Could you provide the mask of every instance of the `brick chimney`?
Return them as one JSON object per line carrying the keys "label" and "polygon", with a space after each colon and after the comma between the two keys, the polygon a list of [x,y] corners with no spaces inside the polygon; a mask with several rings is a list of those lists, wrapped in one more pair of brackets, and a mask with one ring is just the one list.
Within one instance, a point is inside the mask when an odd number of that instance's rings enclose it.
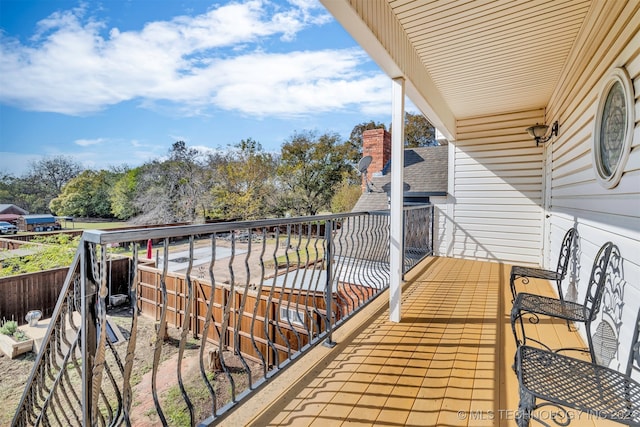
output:
{"label": "brick chimney", "polygon": [[[389,161],[391,157],[391,134],[383,129],[371,129],[363,132],[363,157],[367,156],[371,156],[372,160],[367,172],[367,177],[370,181],[372,176],[381,174],[382,170]],[[362,178],[362,187],[363,191],[366,191],[366,187],[364,177]]]}

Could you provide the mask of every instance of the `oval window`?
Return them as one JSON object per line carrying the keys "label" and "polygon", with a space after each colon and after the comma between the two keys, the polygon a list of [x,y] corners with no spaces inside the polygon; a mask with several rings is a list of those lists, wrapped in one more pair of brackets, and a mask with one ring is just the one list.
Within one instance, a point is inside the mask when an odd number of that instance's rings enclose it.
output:
{"label": "oval window", "polygon": [[600,97],[594,135],[593,160],[598,180],[607,188],[614,188],[620,180],[629,154],[633,132],[634,119],[633,94],[633,86],[626,72],[622,68],[617,68],[609,75]]}

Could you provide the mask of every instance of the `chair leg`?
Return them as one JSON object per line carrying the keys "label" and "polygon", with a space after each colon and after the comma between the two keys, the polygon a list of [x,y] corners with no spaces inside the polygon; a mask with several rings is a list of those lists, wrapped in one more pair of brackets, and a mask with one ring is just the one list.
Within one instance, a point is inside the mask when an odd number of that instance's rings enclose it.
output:
{"label": "chair leg", "polygon": [[[522,320],[522,315],[518,306],[514,305],[512,308],[510,318],[512,330],[516,344],[516,346],[520,346],[525,344],[526,340],[523,321]],[[516,329],[516,322],[519,321],[522,334],[522,342],[518,337]]]}
{"label": "chair leg", "polygon": [[527,391],[520,385],[519,390],[520,398],[518,408],[516,415],[516,421],[518,427],[528,427],[530,423],[531,414],[535,406],[535,396]]}
{"label": "chair leg", "polygon": [[586,323],[585,321],[585,326],[588,344],[589,350],[590,355],[592,363],[597,363],[596,360],[595,352],[592,340],[591,329],[591,324],[588,320]]}
{"label": "chair leg", "polygon": [[[562,304],[564,304],[564,297],[562,292],[561,281],[562,280],[557,280],[557,287],[559,298]],[[566,320],[567,327],[569,331],[569,332],[573,332],[571,326],[571,322],[568,320]]]}

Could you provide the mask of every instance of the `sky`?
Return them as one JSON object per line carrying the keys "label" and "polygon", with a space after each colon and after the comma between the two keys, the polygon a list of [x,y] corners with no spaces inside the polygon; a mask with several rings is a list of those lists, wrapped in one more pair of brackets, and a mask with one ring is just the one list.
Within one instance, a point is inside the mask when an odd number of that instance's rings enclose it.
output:
{"label": "sky", "polygon": [[0,172],[19,176],[27,172],[32,163],[44,157],[67,155],[87,168],[104,169],[126,165],[134,167],[166,155],[173,143],[181,140],[203,151],[222,150],[249,137],[260,143],[267,152],[279,152],[281,146],[295,131],[337,132],[346,140],[355,125],[372,120],[389,125],[391,114],[391,81],[317,0],[237,0],[233,1],[175,0],[107,0],[99,1],[39,0],[0,0]]}

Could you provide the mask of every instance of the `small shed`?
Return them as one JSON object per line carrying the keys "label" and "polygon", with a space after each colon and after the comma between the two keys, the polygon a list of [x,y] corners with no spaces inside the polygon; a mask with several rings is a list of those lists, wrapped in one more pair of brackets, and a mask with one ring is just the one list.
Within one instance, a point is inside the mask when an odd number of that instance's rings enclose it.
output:
{"label": "small shed", "polygon": [[33,215],[23,215],[19,218],[18,222],[18,226],[21,231],[33,232],[34,231],[38,232],[43,231],[52,231],[60,229],[61,227],[54,216],[49,214],[35,214]]}

